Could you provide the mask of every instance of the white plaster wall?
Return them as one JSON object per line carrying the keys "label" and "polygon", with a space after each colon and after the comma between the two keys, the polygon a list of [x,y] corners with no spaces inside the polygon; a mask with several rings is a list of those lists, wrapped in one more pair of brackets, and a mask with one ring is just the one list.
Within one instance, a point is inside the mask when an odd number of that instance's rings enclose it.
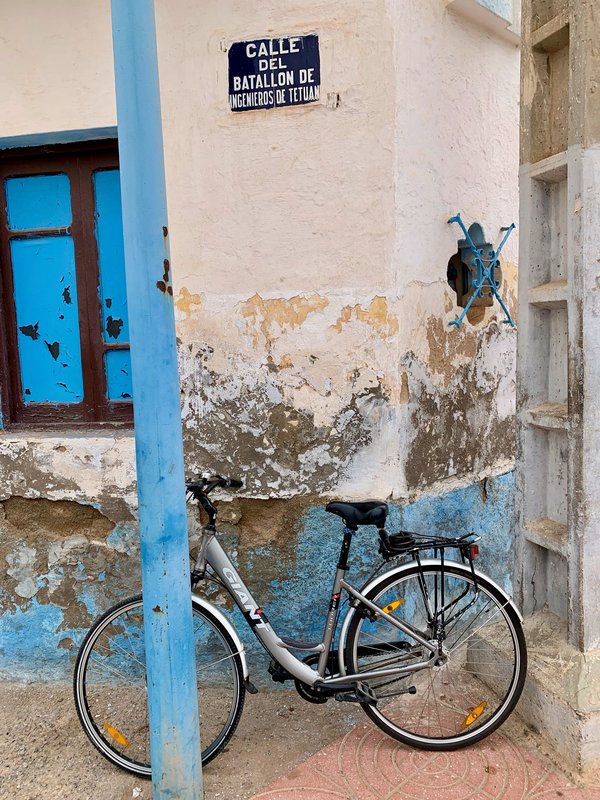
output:
{"label": "white plaster wall", "polygon": [[[172,4],[158,4],[159,40],[170,197],[170,217],[178,279],[192,291],[230,294],[232,286],[249,297],[256,291],[291,292],[349,287],[380,290],[387,285],[394,220],[392,186],[394,77],[390,58],[392,31],[382,1],[341,0],[333,6],[321,0],[304,0],[299,10],[298,3],[233,1],[200,5],[192,0],[178,0],[179,14],[172,13]],[[322,81],[320,106],[232,114],[227,99],[227,48],[231,42],[259,37],[311,32],[319,33]],[[328,107],[328,95],[341,95],[338,109]]]}
{"label": "white plaster wall", "polygon": [[[514,412],[514,333],[498,325],[496,309],[487,311],[482,324],[456,332],[446,325],[457,313],[444,275],[460,234],[445,221],[459,209],[467,222],[478,219],[494,241],[499,227],[517,218],[518,49],[446,10],[442,0],[399,3],[394,0],[341,0],[333,6],[323,0],[220,0],[157,0],[157,12],[172,255],[184,391],[183,411],[190,463],[197,467],[230,465],[248,469],[250,490],[258,494],[305,492],[405,495],[452,477],[463,481],[510,466],[511,446],[499,445]],[[23,0],[17,5],[1,0],[0,64],[11,85],[0,94],[0,137],[54,131],[101,128],[115,124],[109,2]],[[227,107],[227,46],[239,39],[318,32],[321,55],[321,102],[315,106],[234,114]],[[516,236],[506,251],[507,294],[515,293]],[[465,432],[447,436],[453,413]]]}
{"label": "white plaster wall", "polygon": [[0,70],[3,77],[0,98],[1,120],[0,137],[60,131],[79,130],[114,125],[116,121],[110,18],[110,0],[88,0],[81,2],[74,0],[21,0],[17,3],[4,0],[0,3]]}
{"label": "white plaster wall", "polygon": [[[437,0],[424,0],[418,4],[423,20],[422,35],[418,36],[399,13],[391,16],[395,24],[396,117],[396,257],[402,284],[414,277],[440,277],[435,263],[444,260],[458,238],[458,227],[442,225],[459,210],[467,223],[476,219],[483,225],[487,234],[496,240],[499,227],[518,221],[517,175],[518,171],[519,81],[518,50],[515,46],[493,37],[466,20],[447,12]],[[509,260],[516,261],[518,248],[514,235],[504,252]],[[388,0],[389,9],[399,6],[394,0]]]}

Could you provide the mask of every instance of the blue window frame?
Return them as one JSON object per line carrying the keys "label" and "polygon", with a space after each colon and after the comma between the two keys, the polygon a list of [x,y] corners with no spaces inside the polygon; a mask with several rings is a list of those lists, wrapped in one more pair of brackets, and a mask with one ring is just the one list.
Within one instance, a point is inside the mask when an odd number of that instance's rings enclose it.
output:
{"label": "blue window frame", "polygon": [[53,425],[132,421],[131,374],[117,149],[114,140],[87,145],[13,151],[0,159],[0,206],[2,214],[0,261],[2,284],[2,356],[3,360],[2,409],[5,423],[43,422]]}

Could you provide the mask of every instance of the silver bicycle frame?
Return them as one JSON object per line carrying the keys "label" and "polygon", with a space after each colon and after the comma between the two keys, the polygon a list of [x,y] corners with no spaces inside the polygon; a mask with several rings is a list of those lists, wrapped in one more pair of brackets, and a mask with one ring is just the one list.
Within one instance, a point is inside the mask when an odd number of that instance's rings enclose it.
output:
{"label": "silver bicycle frame", "polygon": [[310,687],[317,685],[327,686],[346,685],[374,677],[384,677],[406,674],[432,667],[432,658],[403,667],[399,666],[330,678],[324,678],[331,646],[335,633],[341,591],[345,590],[356,600],[375,613],[387,619],[389,623],[408,636],[431,654],[437,653],[437,645],[425,639],[411,627],[388,614],[381,607],[370,601],[344,579],[347,569],[337,569],[328,613],[325,624],[322,642],[312,648],[316,652],[321,653],[316,671],[287,650],[289,646],[276,634],[263,611],[252,595],[212,531],[205,529],[196,567],[202,571],[205,561],[209,564],[231,595],[258,639],[272,658],[291,675]]}

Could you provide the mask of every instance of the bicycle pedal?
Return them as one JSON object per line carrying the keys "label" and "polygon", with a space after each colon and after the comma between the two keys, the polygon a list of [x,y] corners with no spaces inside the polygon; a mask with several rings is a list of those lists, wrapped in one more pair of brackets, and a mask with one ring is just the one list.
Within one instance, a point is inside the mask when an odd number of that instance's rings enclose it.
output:
{"label": "bicycle pedal", "polygon": [[334,699],[338,702],[347,702],[358,703],[359,701],[357,697],[355,692],[348,693],[338,693],[334,695]]}
{"label": "bicycle pedal", "polygon": [[370,705],[376,705],[378,701],[377,697],[367,685],[363,683],[358,683],[354,691],[345,693],[339,693],[334,696],[336,701],[341,702],[366,703]]}

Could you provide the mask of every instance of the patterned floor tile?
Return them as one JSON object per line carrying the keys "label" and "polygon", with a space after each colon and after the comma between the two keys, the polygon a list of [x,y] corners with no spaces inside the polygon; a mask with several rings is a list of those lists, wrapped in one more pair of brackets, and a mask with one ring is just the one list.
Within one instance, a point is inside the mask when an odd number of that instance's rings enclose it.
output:
{"label": "patterned floor tile", "polygon": [[411,749],[394,741],[372,726],[366,725],[356,728],[344,737],[313,756],[257,795],[253,800],[561,800],[600,800],[600,786],[579,787],[527,745],[513,743],[505,734],[497,732],[484,741],[467,749],[445,753],[430,752]]}

